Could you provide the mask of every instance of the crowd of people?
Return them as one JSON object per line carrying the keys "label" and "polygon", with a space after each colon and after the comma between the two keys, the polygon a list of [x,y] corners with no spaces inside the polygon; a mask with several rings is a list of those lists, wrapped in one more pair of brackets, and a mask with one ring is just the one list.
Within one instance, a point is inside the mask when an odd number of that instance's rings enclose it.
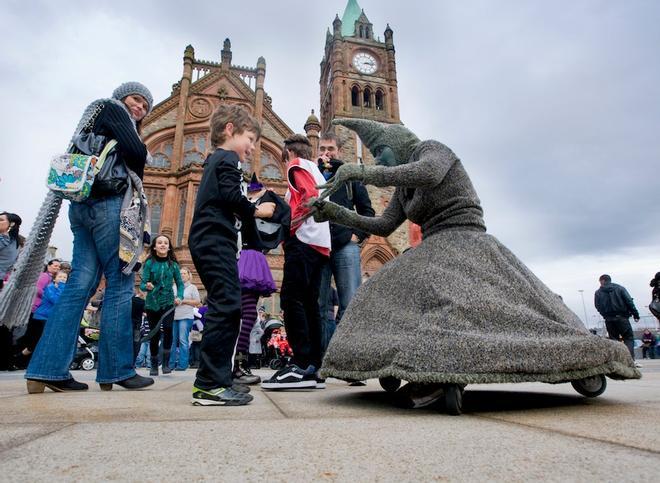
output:
{"label": "crowd of people", "polygon": [[[251,157],[261,133],[258,121],[239,105],[221,104],[210,119],[210,138],[216,150],[207,158],[197,196],[188,242],[194,268],[206,291],[204,302],[193,282],[193,268],[179,265],[172,240],[164,233],[153,236],[136,285],[135,271],[127,270],[120,256],[125,192],[143,193],[141,183],[94,184],[88,200],[70,203],[69,218],[74,238],[72,264],[50,259],[36,284],[37,292],[24,335],[17,340],[9,363],[25,367],[28,392],[88,390],[88,385],[75,380],[69,371],[80,333],[88,337],[97,330],[98,358],[96,379],[102,390],[111,390],[114,384],[130,390],[150,387],[157,375],[197,368],[191,402],[195,405],[243,405],[251,402],[250,386],[259,383],[264,390],[326,387],[319,369],[333,333],[361,283],[360,250],[369,233],[309,216],[312,202],[323,194],[319,187],[331,179],[342,165],[341,141],[332,131],[321,135],[317,154],[306,136],[297,134],[284,140],[282,150],[288,186],[285,200],[263,186],[254,174],[248,183],[240,165]],[[98,99],[85,110],[74,135],[93,133],[118,141],[118,156],[130,179],[142,179],[149,155],[140,137],[140,123],[153,107],[153,96],[143,84],[131,82],[120,85],[108,99]],[[634,358],[630,317],[640,317],[627,291],[603,274],[596,296],[596,307],[606,321],[609,338],[623,340]],[[10,276],[24,239],[19,234],[21,219],[13,213],[0,212],[0,284]],[[365,185],[353,180],[332,193],[329,200],[366,218],[375,216]],[[283,279],[280,294],[281,318],[271,317],[258,302],[277,291],[265,254],[283,244],[284,253]],[[280,369],[263,382],[251,369],[260,366],[270,348]],[[655,357],[655,339],[650,331],[643,334],[644,356]],[[652,279],[653,296],[660,299],[660,272]],[[135,368],[149,367],[149,377],[140,375]],[[96,321],[91,327],[85,312],[94,314]],[[102,279],[105,289],[96,293]]]}

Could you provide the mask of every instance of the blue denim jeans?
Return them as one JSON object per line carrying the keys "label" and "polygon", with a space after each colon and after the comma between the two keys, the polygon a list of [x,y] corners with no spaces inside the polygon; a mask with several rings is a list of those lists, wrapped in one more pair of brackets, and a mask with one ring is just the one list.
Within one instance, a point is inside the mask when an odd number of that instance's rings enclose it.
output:
{"label": "blue denim jeans", "polygon": [[187,369],[189,365],[189,336],[193,323],[193,319],[181,319],[179,320],[174,320],[172,327],[172,342],[169,363],[170,368],[174,368],[177,360],[177,354],[176,350],[178,345],[178,365],[175,366],[181,369]]}
{"label": "blue denim jeans", "polygon": [[144,367],[151,368],[151,364],[150,360],[151,354],[150,349],[149,342],[142,342],[138,354],[136,358],[135,365],[137,367]]}
{"label": "blue denim jeans", "polygon": [[99,199],[93,199],[80,203],[70,202],[69,216],[73,238],[72,272],[58,302],[53,309],[47,322],[42,336],[31,359],[25,377],[53,381],[65,380],[72,377],[69,368],[75,353],[81,318],[89,299],[94,294],[102,275],[106,277],[106,287],[101,315],[101,333],[99,341],[99,362],[96,379],[100,383],[110,383],[124,380],[135,375],[133,352],[131,309],[131,300],[133,293],[134,275],[122,275],[118,254],[120,214],[122,195]]}
{"label": "blue denim jeans", "polygon": [[[321,273],[321,283],[319,295],[319,305],[322,330],[322,334],[326,334],[323,344],[324,352],[336,326],[341,320],[343,314],[361,283],[360,247],[355,242],[350,242],[336,251],[332,249],[329,264],[325,265]],[[339,307],[336,317],[336,321],[328,321],[329,303],[329,298],[331,287],[331,280],[334,277],[339,300]]]}

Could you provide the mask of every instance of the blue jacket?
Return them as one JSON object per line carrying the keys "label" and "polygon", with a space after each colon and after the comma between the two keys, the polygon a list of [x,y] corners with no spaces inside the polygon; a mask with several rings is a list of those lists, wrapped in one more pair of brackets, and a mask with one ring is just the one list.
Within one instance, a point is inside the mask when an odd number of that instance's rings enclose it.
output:
{"label": "blue jacket", "polygon": [[61,282],[57,287],[52,281],[44,290],[42,300],[42,302],[33,314],[33,318],[39,320],[47,320],[52,309],[58,301],[63,290],[66,284]]}

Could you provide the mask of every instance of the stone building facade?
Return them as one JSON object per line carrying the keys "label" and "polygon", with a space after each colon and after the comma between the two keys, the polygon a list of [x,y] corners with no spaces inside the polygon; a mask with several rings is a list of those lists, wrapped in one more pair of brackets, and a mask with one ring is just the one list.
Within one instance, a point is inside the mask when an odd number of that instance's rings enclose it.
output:
{"label": "stone building facade", "polygon": [[[242,164],[247,175],[256,172],[261,182],[281,195],[286,192],[285,167],[281,160],[282,141],[294,132],[273,110],[271,99],[265,91],[266,60],[259,56],[256,67],[232,66],[231,40],[225,39],[219,62],[196,59],[193,47],[189,45],[184,51],[182,77],[172,88],[170,96],[155,106],[142,123],[142,136],[155,161],[145,169],[144,183],[152,211],[152,232],[167,234],[175,244],[177,257],[182,264],[194,269],[187,244],[197,191],[203,170],[203,161],[214,148],[210,145],[209,122],[214,109],[221,103],[235,103],[245,106],[261,123],[262,134],[251,160]],[[320,134],[331,126],[331,121],[338,117],[359,117],[394,123],[400,122],[392,29],[387,26],[384,43],[373,38],[373,27],[355,0],[349,0],[342,21],[337,16],[333,23],[333,33],[328,32],[321,68],[321,120],[312,112],[303,128],[316,151]],[[408,227],[404,227],[386,239],[372,236],[362,249],[362,270],[368,277],[409,245]],[[345,161],[373,163],[371,156],[352,132],[343,128],[335,130],[344,143],[343,152]],[[392,194],[390,190],[369,188],[376,213],[382,212]],[[282,277],[283,256],[280,248],[267,255],[275,279],[279,287]],[[279,300],[274,296],[270,310],[279,308]],[[195,273],[193,277],[202,288]]]}

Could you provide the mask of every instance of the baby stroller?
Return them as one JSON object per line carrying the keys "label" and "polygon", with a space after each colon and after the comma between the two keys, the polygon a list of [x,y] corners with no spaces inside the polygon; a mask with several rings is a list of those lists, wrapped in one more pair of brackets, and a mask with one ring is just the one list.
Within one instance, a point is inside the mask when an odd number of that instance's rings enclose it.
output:
{"label": "baby stroller", "polygon": [[91,340],[88,343],[82,336],[78,336],[78,341],[76,353],[70,366],[70,370],[81,369],[87,371],[89,371],[95,368],[98,360],[98,348],[96,342]]}
{"label": "baby stroller", "polygon": [[262,337],[262,352],[264,355],[264,364],[267,364],[271,369],[276,370],[286,366],[290,361],[293,354],[292,350],[286,338],[286,334],[283,323],[277,319],[271,319],[264,325],[264,333]]}

